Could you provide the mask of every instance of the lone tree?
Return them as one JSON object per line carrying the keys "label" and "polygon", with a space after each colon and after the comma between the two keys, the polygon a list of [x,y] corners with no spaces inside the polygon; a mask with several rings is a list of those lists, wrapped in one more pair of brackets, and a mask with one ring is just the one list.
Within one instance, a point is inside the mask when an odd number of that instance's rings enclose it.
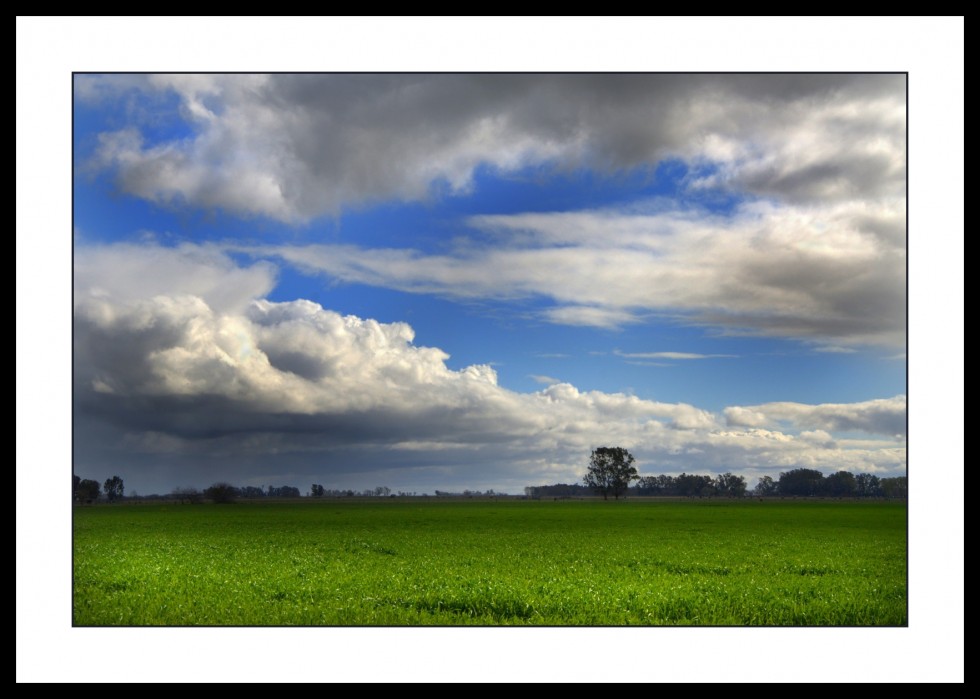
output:
{"label": "lone tree", "polygon": [[118,499],[121,499],[124,493],[124,482],[120,477],[115,475],[105,481],[103,485],[103,491],[110,502],[113,502]]}
{"label": "lone tree", "polygon": [[583,480],[584,485],[602,494],[604,499],[608,499],[608,494],[613,494],[616,499],[628,489],[630,482],[639,478],[637,470],[633,465],[634,457],[623,447],[599,447],[592,451],[590,462],[587,473]]}

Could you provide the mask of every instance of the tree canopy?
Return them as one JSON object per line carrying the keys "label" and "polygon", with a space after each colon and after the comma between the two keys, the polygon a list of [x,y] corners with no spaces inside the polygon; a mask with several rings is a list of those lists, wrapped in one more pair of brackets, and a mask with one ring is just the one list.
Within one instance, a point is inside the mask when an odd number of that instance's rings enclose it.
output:
{"label": "tree canopy", "polygon": [[611,493],[616,499],[628,489],[630,482],[639,478],[638,470],[632,465],[635,459],[626,448],[619,447],[599,447],[592,451],[588,470],[583,480],[583,484],[602,494],[605,500]]}
{"label": "tree canopy", "polygon": [[119,476],[115,475],[105,481],[103,485],[103,491],[110,502],[112,502],[123,497],[124,491],[124,482]]}
{"label": "tree canopy", "polygon": [[239,494],[239,489],[226,482],[216,482],[204,490],[204,495],[215,503],[224,504],[233,503]]}
{"label": "tree canopy", "polygon": [[100,494],[100,486],[97,481],[90,479],[81,479],[76,488],[76,496],[79,501],[90,503],[98,499]]}

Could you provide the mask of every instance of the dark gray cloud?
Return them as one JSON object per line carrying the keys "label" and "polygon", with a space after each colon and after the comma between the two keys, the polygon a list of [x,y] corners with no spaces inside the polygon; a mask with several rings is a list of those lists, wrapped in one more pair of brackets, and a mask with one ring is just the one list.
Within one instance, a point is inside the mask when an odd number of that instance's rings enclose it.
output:
{"label": "dark gray cloud", "polygon": [[548,162],[559,168],[588,167],[611,171],[651,165],[668,156],[715,163],[719,171],[701,183],[797,201],[858,199],[904,194],[905,79],[899,75],[466,74],[301,75],[154,75],[138,81],[88,75],[75,83],[79,99],[96,99],[115,90],[138,90],[151,94],[173,91],[181,98],[181,113],[196,132],[192,139],[147,143],[137,126],[103,135],[98,161],[115,170],[122,190],[156,202],[224,209],[240,215],[263,215],[286,221],[299,221],[376,201],[424,199],[439,191],[466,192],[478,165],[510,170]]}

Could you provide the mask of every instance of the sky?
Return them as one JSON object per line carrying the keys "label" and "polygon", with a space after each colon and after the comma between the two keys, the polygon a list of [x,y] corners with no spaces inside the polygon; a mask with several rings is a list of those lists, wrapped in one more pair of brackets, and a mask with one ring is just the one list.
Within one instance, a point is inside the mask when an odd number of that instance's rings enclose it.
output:
{"label": "sky", "polygon": [[[552,681],[550,668],[575,666],[578,681],[963,682],[963,502],[955,485],[963,480],[963,21],[956,17],[227,18],[17,17],[17,476],[18,484],[65,481],[84,455],[101,481],[112,466],[143,492],[236,464],[235,481],[260,480],[271,442],[290,428],[290,441],[323,456],[327,415],[339,441],[330,453],[388,457],[355,487],[400,486],[394,475],[411,473],[413,487],[511,487],[579,478],[591,444],[619,442],[634,451],[641,472],[713,472],[728,449],[733,473],[776,473],[822,440],[886,473],[905,472],[905,441],[892,434],[906,419],[911,440],[909,519],[910,627],[899,629],[403,629],[72,629],[71,618],[71,511],[17,498],[17,682],[84,681],[111,656],[114,670],[92,681],[222,681],[226,667],[248,668],[256,682],[327,681]],[[603,85],[460,86],[394,94],[348,83],[344,108],[333,109],[302,85],[228,86],[172,84],[154,75],[265,72],[700,74],[643,91]],[[838,74],[826,83],[706,80],[716,72]],[[877,81],[906,73],[904,126],[886,118],[896,89]],[[244,420],[262,442],[241,459],[230,431]],[[284,457],[266,482],[306,487]],[[198,451],[193,473],[176,471],[171,454]],[[904,176],[888,170],[908,126]],[[334,458],[315,470],[324,485],[342,479]],[[430,406],[406,427],[407,395]],[[894,201],[905,197],[909,219],[897,225]],[[646,656],[658,659],[655,679],[644,663],[621,661]],[[890,465],[884,459],[891,441],[902,455]],[[488,452],[507,454],[506,474]],[[456,482],[461,464],[477,475]],[[859,266],[831,260],[834,249]],[[594,662],[578,664],[585,644]]]}
{"label": "sky", "polygon": [[906,192],[907,76],[902,73],[148,73],[76,73],[72,81],[74,470],[82,478],[122,477],[129,492],[156,493],[226,481],[241,485],[284,485],[421,492],[473,490],[522,493],[525,486],[580,482],[594,447],[629,448],[642,475],[735,472],[750,482],[796,468],[896,476],[906,474]]}

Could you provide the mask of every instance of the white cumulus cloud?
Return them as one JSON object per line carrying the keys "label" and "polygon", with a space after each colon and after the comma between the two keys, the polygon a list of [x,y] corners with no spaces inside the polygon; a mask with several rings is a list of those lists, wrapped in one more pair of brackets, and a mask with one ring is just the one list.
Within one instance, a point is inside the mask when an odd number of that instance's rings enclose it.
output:
{"label": "white cumulus cloud", "polygon": [[[266,484],[282,477],[317,479],[325,471],[353,481],[372,473],[396,482],[444,485],[459,482],[516,490],[528,484],[579,480],[585,453],[604,444],[624,445],[635,454],[644,472],[717,472],[735,469],[750,476],[800,466],[891,473],[904,470],[904,425],[905,397],[850,404],[807,405],[783,402],[725,409],[723,417],[689,404],[659,402],[625,394],[583,390],[545,377],[549,386],[528,394],[502,388],[495,370],[486,364],[450,370],[445,350],[418,344],[411,326],[338,314],[310,301],[273,302],[263,297],[274,271],[265,264],[242,268],[212,248],[117,245],[81,249],[75,263],[74,369],[78,467],[139,452],[143,469],[157,466],[186,484],[223,474]],[[148,270],[155,262],[172,266],[172,293],[149,283],[141,290],[132,270]],[[834,431],[889,435],[891,439],[834,440]],[[782,423],[803,431],[797,437],[779,428]]]}

